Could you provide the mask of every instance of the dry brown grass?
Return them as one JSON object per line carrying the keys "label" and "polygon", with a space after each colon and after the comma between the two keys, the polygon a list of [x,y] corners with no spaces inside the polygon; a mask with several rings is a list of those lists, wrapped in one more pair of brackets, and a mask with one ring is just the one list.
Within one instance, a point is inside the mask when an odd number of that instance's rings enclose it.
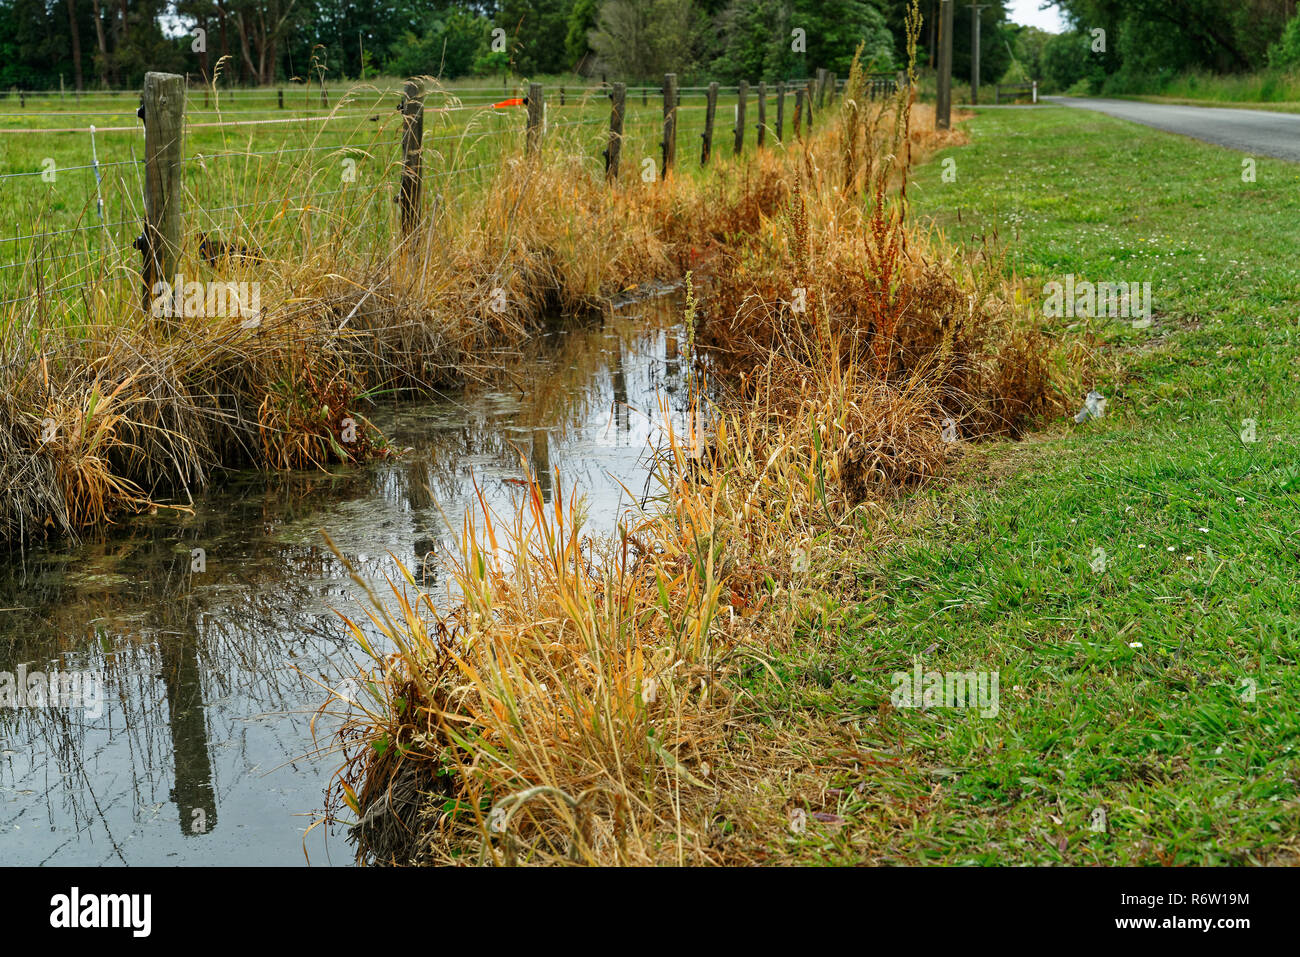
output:
{"label": "dry brown grass", "polygon": [[656,472],[661,493],[646,511],[629,514],[612,542],[585,536],[578,505],[543,507],[537,487],[519,514],[467,522],[458,554],[449,557],[456,590],[437,601],[408,580],[387,597],[367,593],[366,613],[389,647],[375,647],[355,625],[354,636],[375,658],[371,697],[347,716],[334,812],[357,820],[358,859],[383,862],[610,863],[727,863],[763,861],[787,819],[779,781],[810,766],[808,747],[849,748],[830,725],[799,741],[782,716],[758,714],[737,680],[792,645],[796,623],[826,619],[853,584],[853,558],[872,546],[885,498],[937,475],[961,440],[1018,433],[1055,405],[1047,344],[1010,300],[998,269],[961,260],[907,223],[904,184],[915,138],[907,101],[870,114],[850,99],[799,152],[760,160],[761,193],[745,190],[713,232],[696,232],[692,253],[708,272],[698,303],[689,297],[687,322],[705,349],[713,390],[695,392],[700,427],[674,437]]}
{"label": "dry brown grass", "polygon": [[[254,257],[225,257],[218,279],[261,283],[262,316],[249,323],[239,317],[155,318],[140,313],[135,283],[97,286],[86,297],[87,322],[66,326],[29,304],[13,305],[0,319],[0,356],[3,493],[0,497],[0,542],[12,544],[52,534],[68,535],[171,494],[205,485],[219,469],[234,467],[301,468],[364,460],[384,453],[385,445],[364,418],[368,397],[379,393],[420,395],[459,382],[495,348],[537,332],[548,316],[586,312],[628,285],[677,278],[693,260],[691,236],[745,228],[735,210],[770,211],[781,197],[765,195],[761,181],[733,175],[725,161],[712,184],[685,178],[611,189],[584,164],[578,146],[556,142],[543,161],[508,154],[482,195],[439,209],[421,228],[391,249],[371,249],[341,219],[308,229],[308,212],[282,207]],[[212,276],[194,235],[177,268],[187,278]],[[46,418],[56,420],[58,442],[40,441]],[[343,441],[346,419],[355,422],[356,442]],[[293,182],[275,186],[289,194],[309,188]]]}

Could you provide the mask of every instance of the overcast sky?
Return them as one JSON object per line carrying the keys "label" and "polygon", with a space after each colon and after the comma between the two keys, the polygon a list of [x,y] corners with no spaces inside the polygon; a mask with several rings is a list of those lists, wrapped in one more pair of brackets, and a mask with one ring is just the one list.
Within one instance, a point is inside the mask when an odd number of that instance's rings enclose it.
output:
{"label": "overcast sky", "polygon": [[1066,30],[1066,24],[1060,12],[1055,5],[1049,5],[1046,10],[1041,10],[1045,0],[1010,0],[1008,5],[1009,19],[1015,23],[1034,26],[1047,31],[1057,33]]}

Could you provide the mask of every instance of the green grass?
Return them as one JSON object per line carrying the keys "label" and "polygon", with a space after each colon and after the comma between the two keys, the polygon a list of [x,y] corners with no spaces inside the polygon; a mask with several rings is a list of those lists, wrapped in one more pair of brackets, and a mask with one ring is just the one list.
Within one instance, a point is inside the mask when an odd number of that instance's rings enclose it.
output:
{"label": "green grass", "polygon": [[1252,73],[1218,74],[1199,72],[1188,72],[1162,77],[1112,78],[1106,95],[1134,94],[1201,102],[1274,104],[1279,103],[1300,104],[1300,73],[1293,69],[1266,68]]}
{"label": "green grass", "polygon": [[1275,101],[1253,102],[1148,94],[1125,95],[1115,95],[1115,99],[1124,99],[1163,104],[1189,106],[1213,106],[1287,113],[1300,113],[1300,101]]}
{"label": "green grass", "polygon": [[[1057,421],[1026,442],[969,449],[948,480],[908,502],[897,542],[858,562],[862,598],[829,636],[811,619],[807,652],[778,663],[787,685],[753,677],[761,707],[792,710],[808,728],[808,781],[829,789],[824,807],[849,819],[849,827],[789,840],[789,851],[829,861],[984,863],[1225,864],[1297,861],[1300,826],[1300,617],[1300,377],[1293,250],[1300,246],[1300,166],[1260,158],[1255,184],[1241,182],[1241,155],[1100,115],[1050,108],[985,113],[970,122],[971,145],[943,152],[915,173],[917,211],[971,248],[996,231],[1033,302],[1040,305],[1042,284],[1072,272],[1081,279],[1152,281],[1156,320],[1151,329],[1096,325],[1094,386],[1110,401],[1104,418],[1081,425]],[[887,710],[893,672],[910,670],[917,656],[926,670],[999,672],[1000,712],[992,718],[953,708]],[[825,727],[838,727],[849,740],[827,753]],[[941,162],[956,159],[957,183],[942,183]],[[1257,442],[1242,441],[1242,419],[1256,419]],[[1090,830],[1090,814],[1104,807],[1106,831]],[[1105,571],[1092,570],[1097,548],[1105,551]]]}

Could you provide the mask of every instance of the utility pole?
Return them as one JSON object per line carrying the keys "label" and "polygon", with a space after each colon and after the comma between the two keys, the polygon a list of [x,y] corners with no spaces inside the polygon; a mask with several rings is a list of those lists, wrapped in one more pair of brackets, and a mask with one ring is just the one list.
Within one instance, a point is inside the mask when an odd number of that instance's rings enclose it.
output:
{"label": "utility pole", "polygon": [[941,0],[939,31],[940,35],[936,106],[936,129],[950,130],[953,18],[953,0]]}
{"label": "utility pole", "polygon": [[928,64],[930,69],[934,69],[936,65],[936,57],[937,17],[939,5],[939,0],[931,0],[930,7],[929,28],[928,59]]}
{"label": "utility pole", "polygon": [[980,34],[981,28],[980,11],[989,5],[972,3],[970,7],[972,11],[972,68],[971,91],[971,105],[977,105],[980,80]]}

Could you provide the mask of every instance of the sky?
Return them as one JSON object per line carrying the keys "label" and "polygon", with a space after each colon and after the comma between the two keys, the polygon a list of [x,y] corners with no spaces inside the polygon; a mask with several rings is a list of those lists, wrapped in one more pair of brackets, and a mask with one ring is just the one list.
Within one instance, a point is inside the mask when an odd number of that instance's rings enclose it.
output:
{"label": "sky", "polygon": [[1039,10],[1046,0],[1011,0],[1008,4],[1008,19],[1014,23],[1034,26],[1049,32],[1058,33],[1068,28],[1061,13],[1055,5],[1051,5],[1045,10]]}

